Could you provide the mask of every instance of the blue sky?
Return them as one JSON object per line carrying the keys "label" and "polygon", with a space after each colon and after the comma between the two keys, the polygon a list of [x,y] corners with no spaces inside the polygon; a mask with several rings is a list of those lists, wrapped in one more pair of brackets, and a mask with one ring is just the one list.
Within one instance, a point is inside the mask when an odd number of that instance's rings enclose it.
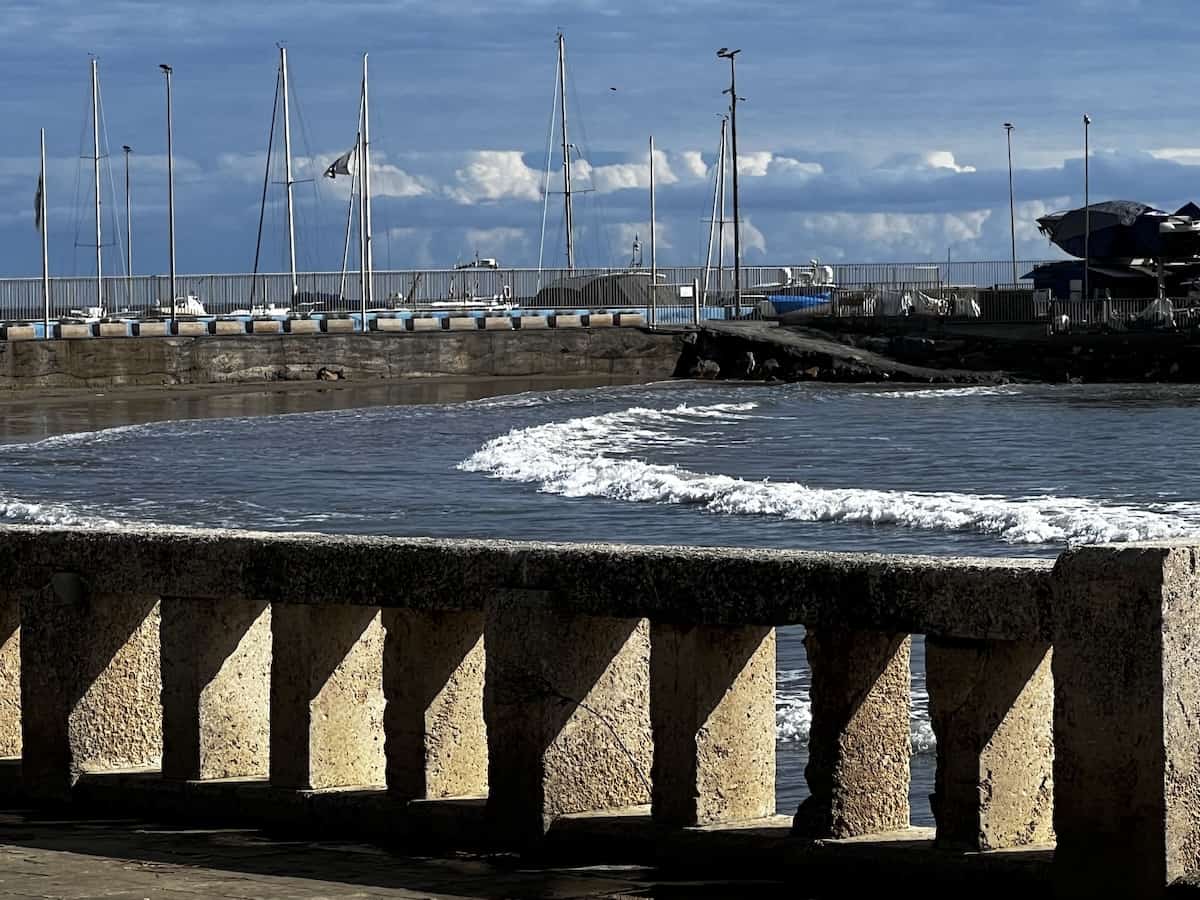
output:
{"label": "blue sky", "polygon": [[[118,212],[123,213],[121,144],[134,146],[134,271],[161,272],[167,268],[164,91],[158,62],[174,65],[178,259],[181,272],[247,271],[252,262],[279,40],[288,44],[294,97],[294,152],[300,159],[297,221],[301,268],[339,268],[346,187],[319,178],[321,168],[353,143],[361,51],[371,52],[377,266],[446,266],[478,253],[511,265],[536,264],[542,213],[541,186],[554,77],[556,28],[567,34],[572,135],[585,157],[577,166],[580,265],[625,264],[633,232],[647,233],[647,138],[653,131],[659,151],[660,262],[692,265],[701,258],[728,68],[713,52],[723,44],[742,48],[738,72],[745,262],[854,261],[1005,258],[1009,243],[1004,121],[1014,121],[1019,255],[1054,255],[1032,223],[1037,214],[1082,202],[1082,112],[1092,115],[1092,198],[1134,198],[1170,209],[1200,196],[1200,131],[1192,59],[1200,24],[1186,0],[941,0],[833,2],[607,2],[350,0],[346,2],[96,2],[0,1],[0,272],[31,275],[39,270],[38,236],[31,221],[39,126],[48,133],[51,266],[58,275],[92,272],[89,229],[90,139],[84,144],[89,52],[98,55]],[[284,267],[279,187],[273,186],[263,267]],[[562,260],[559,196],[553,195],[546,261]],[[118,271],[119,252],[106,247],[106,268]]]}

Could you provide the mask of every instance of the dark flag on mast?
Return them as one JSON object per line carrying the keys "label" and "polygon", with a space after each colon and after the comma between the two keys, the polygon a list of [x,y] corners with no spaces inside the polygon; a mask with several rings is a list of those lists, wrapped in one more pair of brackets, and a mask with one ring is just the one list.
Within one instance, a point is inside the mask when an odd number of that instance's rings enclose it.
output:
{"label": "dark flag on mast", "polygon": [[333,179],[340,175],[353,175],[356,167],[357,142],[355,147],[331,163],[324,173],[326,177]]}
{"label": "dark flag on mast", "polygon": [[42,208],[43,186],[43,177],[40,173],[39,175],[35,197],[35,229],[40,231],[42,227]]}

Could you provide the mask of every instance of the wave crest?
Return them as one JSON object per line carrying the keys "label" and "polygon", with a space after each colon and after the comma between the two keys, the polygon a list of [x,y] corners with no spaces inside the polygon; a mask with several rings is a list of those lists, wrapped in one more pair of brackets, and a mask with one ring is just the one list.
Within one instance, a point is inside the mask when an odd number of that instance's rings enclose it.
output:
{"label": "wave crest", "polygon": [[635,407],[628,410],[517,429],[489,441],[457,468],[486,474],[505,480],[537,484],[541,491],[572,497],[597,497],[621,501],[695,505],[717,514],[768,516],[795,521],[893,525],[926,530],[967,531],[995,535],[1013,544],[1096,543],[1163,539],[1197,533],[1197,523],[1156,511],[1080,498],[1044,496],[1014,498],[963,493],[811,487],[800,482],[751,481],[728,475],[693,472],[675,465],[649,463],[633,455],[654,447],[670,448],[694,440],[671,432],[670,426],[698,420],[744,420],[756,404],[744,403],[694,407],[683,405],[663,410]]}

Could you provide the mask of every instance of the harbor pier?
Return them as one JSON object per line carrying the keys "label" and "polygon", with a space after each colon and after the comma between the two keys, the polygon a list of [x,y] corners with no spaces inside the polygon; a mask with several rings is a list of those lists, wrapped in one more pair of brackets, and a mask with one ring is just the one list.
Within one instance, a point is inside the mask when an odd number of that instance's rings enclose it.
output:
{"label": "harbor pier", "polygon": [[[190,822],[234,821],[431,852],[505,848],[536,858],[611,865],[638,863],[733,879],[778,878],[796,883],[798,896],[836,896],[910,883],[986,896],[1153,897],[1200,867],[1200,799],[1196,776],[1200,729],[1200,674],[1193,665],[1200,634],[1200,544],[1137,544],[1069,549],[1056,562],[750,550],[359,537],[188,530],[0,528],[0,754],[0,792],[10,806],[46,804]],[[808,796],[797,809],[775,810],[775,627],[805,625],[813,681]],[[910,636],[925,635],[931,718],[937,741],[935,829],[909,823]]]}

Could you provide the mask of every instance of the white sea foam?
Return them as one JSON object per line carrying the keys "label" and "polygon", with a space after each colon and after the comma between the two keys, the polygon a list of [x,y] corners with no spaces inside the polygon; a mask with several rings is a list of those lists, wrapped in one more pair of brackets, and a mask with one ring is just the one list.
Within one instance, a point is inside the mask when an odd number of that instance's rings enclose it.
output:
{"label": "white sea foam", "polygon": [[866,392],[859,396],[904,399],[915,399],[960,397],[1017,396],[1023,392],[1018,388],[981,385],[968,387],[942,388],[903,389],[884,391]]}
{"label": "white sea foam", "polygon": [[15,523],[35,525],[70,526],[82,526],[106,528],[119,527],[119,523],[113,520],[80,512],[64,504],[50,503],[31,503],[12,498],[0,497],[0,520]]}
{"label": "white sea foam", "polygon": [[67,433],[54,435],[32,442],[19,442],[0,445],[0,452],[6,452],[57,449],[85,445],[89,446],[123,440],[132,433],[149,431],[155,427],[170,423],[155,422],[120,426],[97,430]]}
{"label": "white sea foam", "polygon": [[755,515],[810,522],[839,522],[993,534],[1013,544],[1088,543],[1161,539],[1200,533],[1200,519],[1082,498],[1048,496],[1010,497],[952,492],[895,491],[854,488],[818,488],[796,482],[750,481],[728,475],[697,473],[674,465],[652,464],[635,457],[639,452],[655,447],[674,447],[693,439],[673,432],[670,427],[695,420],[745,419],[756,404],[742,403],[654,410],[643,407],[514,430],[487,443],[458,466],[462,470],[480,472],[505,480],[538,484],[540,491],[572,497],[598,497],[622,501],[696,505],[708,511],[728,515]]}
{"label": "white sea foam", "polygon": [[[811,704],[807,691],[791,692],[776,689],[776,741],[783,743],[792,743],[807,747],[810,735],[812,721]],[[910,720],[910,742],[913,753],[922,754],[932,753],[936,748],[936,740],[926,708],[921,710],[915,702]]]}

